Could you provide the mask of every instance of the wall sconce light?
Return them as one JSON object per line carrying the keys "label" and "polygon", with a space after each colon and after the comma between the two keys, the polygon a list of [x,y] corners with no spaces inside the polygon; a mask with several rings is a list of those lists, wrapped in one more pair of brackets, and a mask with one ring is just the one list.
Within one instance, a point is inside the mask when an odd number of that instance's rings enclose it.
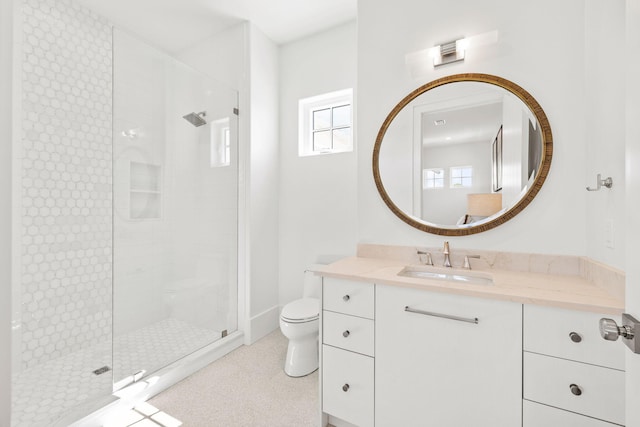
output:
{"label": "wall sconce light", "polygon": [[405,56],[405,60],[411,71],[411,74],[415,77],[419,76],[432,67],[437,68],[444,65],[460,62],[465,60],[465,54],[467,50],[495,43],[498,41],[498,30],[487,32],[451,41],[426,49],[410,53]]}
{"label": "wall sconce light", "polygon": [[462,41],[465,39],[460,39],[447,42],[439,45],[439,52],[434,55],[433,62],[434,68],[444,65],[460,61],[464,61],[465,55],[465,49],[463,49],[463,45]]}

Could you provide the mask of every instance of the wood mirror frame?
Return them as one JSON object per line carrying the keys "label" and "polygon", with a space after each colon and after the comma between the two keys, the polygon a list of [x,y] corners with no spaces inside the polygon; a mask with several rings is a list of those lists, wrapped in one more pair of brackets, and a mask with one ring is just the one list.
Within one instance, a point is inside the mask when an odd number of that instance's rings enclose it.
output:
{"label": "wood mirror frame", "polygon": [[[551,127],[546,115],[540,105],[525,89],[506,79],[492,75],[475,73],[467,73],[448,76],[430,82],[418,88],[410,93],[393,108],[384,121],[378,133],[373,150],[373,173],[376,186],[383,200],[390,210],[403,221],[413,227],[429,233],[448,236],[461,236],[475,234],[492,229],[506,222],[522,211],[536,196],[546,179],[550,168],[553,148]],[[417,97],[434,88],[456,82],[479,82],[491,84],[502,88],[517,96],[530,110],[537,120],[541,130],[542,150],[540,166],[532,184],[526,193],[513,205],[496,217],[475,226],[471,225],[458,228],[443,228],[420,220],[404,212],[392,201],[384,187],[380,174],[379,159],[381,145],[386,132],[391,123],[401,110]]]}

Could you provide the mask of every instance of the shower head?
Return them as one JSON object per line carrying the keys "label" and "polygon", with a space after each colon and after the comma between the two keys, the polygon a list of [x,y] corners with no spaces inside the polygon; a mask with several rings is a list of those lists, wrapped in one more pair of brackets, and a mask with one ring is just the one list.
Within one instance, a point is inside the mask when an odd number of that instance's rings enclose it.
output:
{"label": "shower head", "polygon": [[206,120],[204,118],[207,112],[203,111],[199,113],[192,112],[182,117],[190,122],[193,125],[197,127],[207,124]]}

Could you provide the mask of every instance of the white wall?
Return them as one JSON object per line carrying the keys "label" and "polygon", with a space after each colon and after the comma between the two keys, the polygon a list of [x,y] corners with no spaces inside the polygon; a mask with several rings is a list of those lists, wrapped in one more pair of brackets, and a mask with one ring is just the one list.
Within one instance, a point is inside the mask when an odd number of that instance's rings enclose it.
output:
{"label": "white wall", "polygon": [[176,58],[192,67],[201,71],[232,88],[239,90],[244,86],[247,73],[245,69],[246,59],[246,51],[245,40],[248,23],[241,23],[216,34],[177,54]]}
{"label": "white wall", "polygon": [[[358,237],[360,242],[430,246],[441,246],[443,238],[413,229],[395,217],[386,207],[378,194],[372,178],[371,157],[375,137],[384,118],[400,99],[419,85],[445,75],[467,72],[480,72],[498,75],[513,81],[528,90],[543,107],[550,121],[554,136],[554,155],[549,178],[535,200],[517,217],[495,229],[476,235],[450,238],[452,247],[482,248],[502,250],[584,255],[586,246],[586,192],[584,188],[585,141],[584,120],[584,7],[582,1],[558,1],[515,2],[504,0],[440,2],[436,11],[432,3],[409,0],[372,0],[359,3],[358,26],[358,144]],[[405,54],[427,48],[460,35],[473,35],[498,29],[500,35],[498,44],[468,51],[465,62],[442,67],[417,80],[411,78],[405,64]],[[573,49],[549,49],[559,41]]]}
{"label": "white wall", "polygon": [[357,226],[356,207],[357,195],[356,152],[304,157],[298,157],[298,103],[299,99],[356,86],[356,23],[352,22],[280,47],[280,170],[279,261],[280,281],[279,288],[281,305],[302,296],[303,270],[311,264],[320,261],[323,255],[349,255],[355,252]]}
{"label": "white wall", "polygon": [[[613,188],[587,194],[587,256],[621,269],[625,268],[625,229],[633,225],[626,221],[624,216],[625,196],[625,130],[624,126],[625,104],[625,70],[618,61],[612,61],[611,58],[622,58],[628,56],[628,49],[625,49],[625,3],[618,1],[611,2],[607,1],[586,0],[585,31],[585,65],[586,75],[584,91],[587,105],[585,119],[587,158],[584,180],[587,185],[595,187],[597,173],[603,174],[603,179],[609,176],[613,177]],[[609,247],[606,228],[609,223],[613,229],[613,247]]]}
{"label": "white wall", "polygon": [[279,195],[278,182],[279,178],[278,137],[278,51],[277,46],[252,24],[249,31],[250,51],[249,65],[250,81],[250,137],[249,206],[249,245],[248,259],[250,263],[249,281],[251,290],[249,315],[252,320],[250,342],[253,342],[278,327],[278,205]]}
{"label": "white wall", "polygon": [[[11,221],[12,204],[4,202],[0,206],[0,346],[3,350],[0,355],[0,425],[6,426],[10,425],[11,399],[11,357],[12,353],[11,332],[11,301],[12,297],[11,276],[11,244],[12,240]],[[12,107],[13,41],[13,1],[0,1],[0,154],[0,199],[6,201],[11,200],[12,176]]]}
{"label": "white wall", "polygon": [[504,101],[502,139],[503,137],[502,152],[502,188],[503,206],[507,205],[511,205],[510,201],[519,199],[522,189],[522,181],[523,171],[528,171],[528,159],[523,159],[522,151],[528,152],[528,123],[527,123],[526,133],[523,128],[525,123],[522,104],[512,96],[505,96]]}

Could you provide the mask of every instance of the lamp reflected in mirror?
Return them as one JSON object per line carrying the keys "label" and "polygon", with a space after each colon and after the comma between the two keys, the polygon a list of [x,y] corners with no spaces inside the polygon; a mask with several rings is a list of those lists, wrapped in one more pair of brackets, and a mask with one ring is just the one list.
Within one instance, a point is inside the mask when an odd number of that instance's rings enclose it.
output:
{"label": "lamp reflected in mirror", "polygon": [[485,193],[483,194],[467,194],[467,212],[464,217],[463,224],[470,224],[479,222],[484,220],[499,212],[502,208],[502,193]]}

